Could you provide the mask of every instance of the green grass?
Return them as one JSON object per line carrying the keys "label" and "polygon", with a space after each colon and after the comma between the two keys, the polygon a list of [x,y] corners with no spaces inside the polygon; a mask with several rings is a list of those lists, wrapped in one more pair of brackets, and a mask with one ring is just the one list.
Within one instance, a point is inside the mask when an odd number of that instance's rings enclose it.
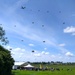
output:
{"label": "green grass", "polygon": [[59,71],[52,71],[54,72],[50,71],[31,71],[19,70],[13,70],[14,74],[17,75],[74,75],[75,74],[75,70],[69,71],[65,70],[61,71],[63,70]]}
{"label": "green grass", "polygon": [[[20,70],[13,70],[14,75],[74,75],[75,73],[75,65],[52,65],[48,66],[49,68],[52,67],[56,68],[57,67],[61,69],[59,70],[61,71],[56,71],[56,70],[52,72],[53,71],[32,71]],[[72,70],[67,71],[68,68]],[[60,70],[62,69],[63,67],[63,70]],[[44,64],[43,66],[45,66]]]}

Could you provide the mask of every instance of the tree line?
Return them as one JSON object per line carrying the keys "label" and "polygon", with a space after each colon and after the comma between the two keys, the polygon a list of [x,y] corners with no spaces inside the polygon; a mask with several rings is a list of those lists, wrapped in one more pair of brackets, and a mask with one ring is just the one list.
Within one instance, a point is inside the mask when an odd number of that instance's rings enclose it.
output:
{"label": "tree line", "polygon": [[42,62],[29,62],[29,61],[26,63],[35,64],[43,64],[56,65],[75,65],[75,62],[67,62],[55,61],[54,63],[54,61]]}
{"label": "tree line", "polygon": [[11,75],[12,73],[12,67],[14,64],[14,60],[11,55],[10,51],[4,48],[3,45],[9,44],[7,43],[9,42],[7,38],[6,36],[5,38],[5,31],[1,25],[0,28],[0,75]]}

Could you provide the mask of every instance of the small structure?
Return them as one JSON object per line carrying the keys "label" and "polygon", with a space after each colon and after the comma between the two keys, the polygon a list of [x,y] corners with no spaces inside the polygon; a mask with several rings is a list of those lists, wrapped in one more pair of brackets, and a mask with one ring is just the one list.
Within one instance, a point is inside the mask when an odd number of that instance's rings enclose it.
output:
{"label": "small structure", "polygon": [[15,62],[13,68],[14,69],[19,69],[17,68],[26,62]]}
{"label": "small structure", "polygon": [[33,70],[35,67],[29,64],[28,65],[23,67],[27,70]]}

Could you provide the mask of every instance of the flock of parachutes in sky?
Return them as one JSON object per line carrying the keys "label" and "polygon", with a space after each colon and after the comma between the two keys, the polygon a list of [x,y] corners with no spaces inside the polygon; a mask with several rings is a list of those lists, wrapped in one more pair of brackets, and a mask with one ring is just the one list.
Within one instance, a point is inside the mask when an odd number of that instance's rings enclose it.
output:
{"label": "flock of parachutes in sky", "polygon": [[[21,6],[22,11],[23,10],[27,8],[25,6]],[[34,53],[36,51],[34,50],[30,51]],[[47,41],[43,40],[43,44],[44,43]],[[48,13],[49,13],[49,11],[45,11]],[[20,40],[23,42],[25,40]],[[35,22],[32,22],[33,25]],[[15,24],[14,27],[17,27]],[[43,24],[42,27],[45,27]],[[37,11],[40,12],[40,10]],[[61,13],[61,11],[58,12]],[[62,23],[65,24],[65,22]],[[12,50],[12,48],[9,49]],[[2,25],[1,23],[0,25]],[[31,11],[32,11],[32,10],[31,9]]]}
{"label": "flock of parachutes in sky", "polygon": [[[26,9],[26,7],[22,6],[21,5],[21,9]],[[43,43],[45,43],[45,40],[43,40]],[[32,52],[35,52],[33,49]],[[40,12],[40,10],[37,11]],[[49,11],[46,12],[49,13]],[[31,23],[34,24],[34,22]],[[16,27],[16,25],[13,26]],[[44,25],[41,26],[44,27]],[[24,41],[22,40],[21,40],[22,42]],[[10,50],[12,50],[11,48]],[[61,11],[60,10],[60,12],[61,12]]]}
{"label": "flock of parachutes in sky", "polygon": [[[21,9],[26,9],[26,7],[25,6],[21,6]],[[43,44],[44,43],[47,41],[43,40]],[[45,12],[49,13],[49,10],[48,10]],[[35,22],[32,22],[33,25]],[[32,52],[35,52],[33,49]],[[37,11],[40,12],[40,10]],[[61,11],[58,12],[61,13]],[[65,22],[62,23],[65,24]],[[44,27],[44,25],[41,26]],[[22,40],[21,40],[22,42],[24,41]],[[32,10],[31,9],[31,11],[32,11]],[[16,27],[16,26],[15,25],[15,27]]]}

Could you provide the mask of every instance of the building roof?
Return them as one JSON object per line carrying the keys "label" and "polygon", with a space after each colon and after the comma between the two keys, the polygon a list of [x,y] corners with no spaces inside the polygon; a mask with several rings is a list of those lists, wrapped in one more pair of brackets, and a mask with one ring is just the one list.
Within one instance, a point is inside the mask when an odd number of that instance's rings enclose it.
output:
{"label": "building roof", "polygon": [[19,65],[19,66],[25,63],[26,62],[15,62],[14,65]]}

